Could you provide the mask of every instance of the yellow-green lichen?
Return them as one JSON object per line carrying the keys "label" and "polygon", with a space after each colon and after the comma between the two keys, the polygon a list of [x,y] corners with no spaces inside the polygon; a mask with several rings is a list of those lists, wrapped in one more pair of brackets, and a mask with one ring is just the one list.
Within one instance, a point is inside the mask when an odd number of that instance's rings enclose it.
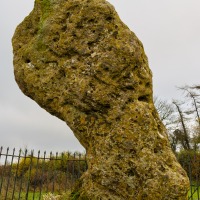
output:
{"label": "yellow-green lichen", "polygon": [[152,95],[152,74],[142,44],[136,36],[119,18],[113,7],[106,0],[69,0],[65,1],[59,0],[36,0],[35,7],[31,14],[17,27],[13,40],[15,78],[22,91],[50,113],[65,121],[70,127],[80,142],[86,149],[87,153],[88,169],[83,175],[78,185],[71,196],[73,199],[104,200],[113,199],[117,200],[132,199],[164,200],[173,199],[185,200],[189,183],[186,173],[178,163],[170,148],[165,128],[160,120],[153,104]]}

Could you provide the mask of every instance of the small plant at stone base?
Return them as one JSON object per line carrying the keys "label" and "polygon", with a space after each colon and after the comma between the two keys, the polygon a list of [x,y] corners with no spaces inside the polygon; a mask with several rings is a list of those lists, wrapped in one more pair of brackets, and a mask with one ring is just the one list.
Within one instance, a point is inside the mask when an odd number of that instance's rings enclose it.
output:
{"label": "small plant at stone base", "polygon": [[72,200],[77,200],[79,198],[80,194],[79,192],[72,192],[71,197]]}
{"label": "small plant at stone base", "polygon": [[[79,199],[80,195],[80,190],[82,183],[82,179],[78,179],[80,180],[77,180],[74,186],[73,190],[70,195],[69,199],[71,200],[75,200]],[[89,200],[88,197],[87,197],[84,195],[82,195],[81,198],[81,200]]]}
{"label": "small plant at stone base", "polygon": [[57,195],[50,193],[43,195],[42,200],[71,200],[70,196],[71,192],[69,191],[66,192],[62,194],[58,195]]}
{"label": "small plant at stone base", "polygon": [[55,195],[51,193],[49,193],[44,195],[43,196],[43,200],[60,200],[61,198],[61,196],[59,195]]}

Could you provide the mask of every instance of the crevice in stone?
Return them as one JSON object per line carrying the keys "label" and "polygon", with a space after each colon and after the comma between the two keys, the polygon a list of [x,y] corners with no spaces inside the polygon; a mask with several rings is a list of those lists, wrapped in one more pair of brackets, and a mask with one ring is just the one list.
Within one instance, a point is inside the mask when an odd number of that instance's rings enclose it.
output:
{"label": "crevice in stone", "polygon": [[107,21],[111,22],[114,18],[111,16],[107,16],[106,18],[106,22]]}
{"label": "crevice in stone", "polygon": [[26,58],[25,61],[25,63],[31,63],[31,60],[28,58]]}
{"label": "crevice in stone", "polygon": [[148,82],[144,85],[149,88],[151,86],[150,82]]}
{"label": "crevice in stone", "polygon": [[143,95],[139,97],[138,96],[138,101],[149,102],[149,95]]}

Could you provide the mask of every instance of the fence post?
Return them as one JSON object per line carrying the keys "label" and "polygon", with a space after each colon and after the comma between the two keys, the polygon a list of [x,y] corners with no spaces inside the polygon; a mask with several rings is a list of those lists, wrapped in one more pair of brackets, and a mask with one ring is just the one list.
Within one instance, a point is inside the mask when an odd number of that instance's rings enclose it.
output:
{"label": "fence post", "polygon": [[9,172],[8,175],[7,187],[6,188],[5,200],[7,199],[7,196],[10,182],[11,172],[12,169],[14,156],[15,152],[15,148],[14,147],[11,161]]}
{"label": "fence post", "polygon": [[3,169],[2,174],[0,188],[0,196],[1,194],[2,188],[4,179],[3,178],[4,173],[6,168],[8,155],[9,149],[10,148],[7,148],[5,160]]}
{"label": "fence post", "polygon": [[195,184],[195,188],[196,186],[195,190],[197,191],[197,196],[198,200],[200,200],[200,193],[199,195],[200,191],[199,189],[200,185],[200,176],[199,178],[200,174],[200,155],[196,153],[198,152],[196,151],[195,150],[194,158],[195,166],[194,164],[195,168],[195,175],[196,173],[195,179],[196,177]]}
{"label": "fence post", "polygon": [[[0,194],[1,196],[1,192],[2,182],[3,172],[1,168],[0,175]],[[0,160],[1,158],[3,147],[1,145],[0,152]]]}
{"label": "fence post", "polygon": [[[69,177],[69,161],[70,153],[68,151],[67,159],[67,163],[66,176],[67,183],[69,183],[69,179],[68,181]],[[70,176],[70,178],[71,178],[71,177]],[[71,181],[71,180],[70,179],[70,181]],[[66,185],[67,185],[67,184],[66,183]]]}
{"label": "fence post", "polygon": [[25,153],[24,157],[23,164],[20,176],[21,176],[21,179],[19,193],[18,200],[20,200],[21,196],[21,193],[23,185],[23,176],[25,169],[24,170],[25,167],[27,155],[27,149],[25,149]]}
{"label": "fence post", "polygon": [[0,152],[0,158],[1,158],[3,147],[1,145]]}
{"label": "fence post", "polygon": [[19,163],[21,155],[21,150],[20,148],[19,152],[17,164],[15,175],[14,179],[14,183],[12,195],[12,199],[14,199],[15,188],[16,186],[16,182],[18,175]]}
{"label": "fence post", "polygon": [[56,166],[55,162],[57,162],[58,156],[58,152],[56,152],[56,158],[54,159],[53,166],[53,180],[52,193],[54,193],[54,188],[55,190],[54,186],[55,188],[55,174]]}
{"label": "fence post", "polygon": [[32,168],[33,156],[34,152],[32,149],[31,154],[29,157],[30,159],[30,163],[28,169],[28,178],[27,183],[26,196],[26,200],[28,199],[29,191],[30,184],[31,178],[31,174]]}
{"label": "fence post", "polygon": [[42,183],[43,179],[44,173],[43,175],[44,171],[44,168],[46,156],[46,151],[44,151],[44,155],[42,165],[42,173],[41,178],[40,189],[39,200],[41,199],[42,188],[43,182]]}
{"label": "fence post", "polygon": [[36,180],[34,180],[34,187],[33,196],[33,200],[35,199],[36,183],[36,181],[38,177],[38,168],[39,162],[40,156],[39,158],[40,152],[39,150],[38,153],[36,166],[36,172],[35,177],[36,175]]}

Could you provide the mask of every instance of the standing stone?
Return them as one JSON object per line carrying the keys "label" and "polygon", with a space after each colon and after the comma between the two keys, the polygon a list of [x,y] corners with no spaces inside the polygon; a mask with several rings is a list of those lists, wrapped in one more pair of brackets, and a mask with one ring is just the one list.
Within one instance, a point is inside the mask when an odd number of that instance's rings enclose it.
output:
{"label": "standing stone", "polygon": [[186,200],[189,182],[186,174],[177,161],[170,148],[165,129],[153,104],[152,97],[152,76],[142,44],[133,32],[121,21],[113,7],[106,0],[36,0],[34,9],[17,28],[13,38],[14,60],[14,71],[17,83],[22,91],[50,113],[65,121],[79,141],[85,147],[87,154],[88,169],[81,178],[76,194],[76,199],[105,200]]}

